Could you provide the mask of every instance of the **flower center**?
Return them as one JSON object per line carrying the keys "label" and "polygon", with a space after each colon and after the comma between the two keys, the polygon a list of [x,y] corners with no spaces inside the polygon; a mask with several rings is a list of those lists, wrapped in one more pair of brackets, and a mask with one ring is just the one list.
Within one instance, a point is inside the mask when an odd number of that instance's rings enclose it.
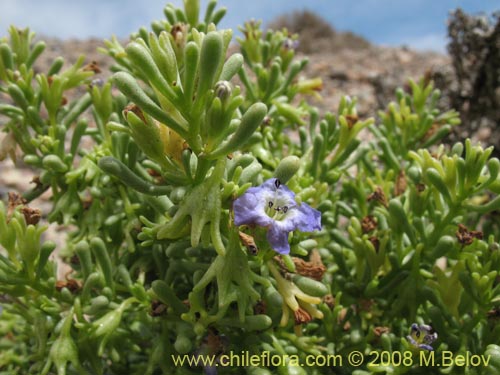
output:
{"label": "flower center", "polygon": [[273,200],[268,200],[267,202],[267,206],[265,210],[265,211],[267,215],[275,220],[279,220],[283,219],[283,218],[289,210],[289,206],[284,202],[280,199],[275,199]]}

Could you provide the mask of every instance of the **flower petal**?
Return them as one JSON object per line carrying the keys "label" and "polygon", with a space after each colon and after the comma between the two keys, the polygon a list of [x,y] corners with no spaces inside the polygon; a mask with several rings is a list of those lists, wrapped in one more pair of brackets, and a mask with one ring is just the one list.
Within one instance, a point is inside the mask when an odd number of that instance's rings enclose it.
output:
{"label": "flower petal", "polygon": [[267,239],[272,248],[279,253],[284,255],[289,254],[290,250],[290,246],[288,242],[288,236],[289,232],[281,230],[278,225],[272,225],[269,229],[267,233]]}
{"label": "flower petal", "polygon": [[272,224],[273,220],[265,213],[266,197],[268,193],[264,187],[255,187],[253,188],[249,188],[243,195],[236,199],[233,203],[234,219],[235,225],[254,224],[261,226],[268,226]]}
{"label": "flower petal", "polygon": [[294,224],[295,228],[293,228],[305,232],[310,232],[316,230],[321,230],[321,212],[311,207],[306,203],[302,203],[302,204],[296,207],[290,214],[290,218],[287,217],[287,220],[291,220]]}

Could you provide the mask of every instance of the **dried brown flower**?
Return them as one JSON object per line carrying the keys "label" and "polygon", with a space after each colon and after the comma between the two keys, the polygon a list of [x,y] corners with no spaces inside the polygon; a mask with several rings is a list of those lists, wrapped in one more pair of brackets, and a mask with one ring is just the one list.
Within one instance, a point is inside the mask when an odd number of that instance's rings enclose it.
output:
{"label": "dried brown flower", "polygon": [[377,221],[375,217],[371,215],[370,215],[363,217],[361,224],[363,233],[367,233],[372,231],[376,229],[377,227]]}
{"label": "dried brown flower", "polygon": [[267,310],[267,306],[265,302],[266,301],[261,300],[259,301],[258,301],[254,307],[254,314],[257,315],[261,314],[265,314]]}
{"label": "dried brown flower", "polygon": [[27,225],[37,225],[41,218],[41,210],[36,208],[32,208],[28,206],[24,206],[21,210],[24,216]]}
{"label": "dried brown flower", "polygon": [[397,177],[396,182],[394,188],[394,196],[398,196],[402,194],[406,191],[407,187],[407,181],[406,176],[404,170],[401,170]]}
{"label": "dried brown flower", "polygon": [[389,333],[390,332],[390,328],[389,327],[379,326],[378,327],[374,327],[373,330],[374,334],[378,337],[385,333]]}
{"label": "dried brown flower", "polygon": [[331,310],[335,305],[335,299],[332,294],[328,294],[323,297],[323,301]]}
{"label": "dried brown flower", "polygon": [[312,319],[311,315],[305,310],[300,307],[295,311],[294,310],[295,324],[298,325],[310,322]]}
{"label": "dried brown flower", "polygon": [[255,255],[258,253],[258,248],[252,236],[240,231],[239,232],[239,237],[241,242],[247,249],[250,254]]}
{"label": "dried brown flower", "polygon": [[73,279],[69,279],[65,280],[60,280],[56,281],[55,287],[57,291],[61,291],[63,288],[67,288],[72,294],[75,294],[81,289],[82,285],[80,281]]}
{"label": "dried brown flower", "polygon": [[167,306],[161,302],[157,300],[153,300],[151,303],[151,308],[150,313],[149,311],[150,316],[155,317],[161,316],[166,314],[167,310]]}
{"label": "dried brown flower", "polygon": [[384,192],[381,187],[377,186],[374,192],[370,194],[367,198],[368,201],[372,201],[374,200],[378,202],[384,206],[384,207],[388,207],[388,203],[387,198]]}
{"label": "dried brown flower", "polygon": [[357,123],[359,119],[357,115],[346,115],[345,118],[346,118],[349,129],[353,129],[351,128]]}
{"label": "dried brown flower", "polygon": [[91,71],[95,73],[96,74],[101,73],[101,69],[99,68],[98,63],[97,61],[92,61],[81,69],[84,71]]}
{"label": "dried brown flower", "polygon": [[477,240],[478,239],[482,239],[483,237],[483,232],[479,231],[472,231],[468,230],[466,226],[462,224],[458,224],[458,229],[456,233],[456,236],[459,242],[460,243],[464,246],[470,245],[476,237]]}

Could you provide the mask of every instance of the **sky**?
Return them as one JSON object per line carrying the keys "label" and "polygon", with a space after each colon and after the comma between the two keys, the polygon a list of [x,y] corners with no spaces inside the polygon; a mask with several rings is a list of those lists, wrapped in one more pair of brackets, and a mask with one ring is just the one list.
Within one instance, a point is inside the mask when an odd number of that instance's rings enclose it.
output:
{"label": "sky", "polygon": [[[235,29],[246,20],[253,18],[262,20],[264,24],[271,21],[281,14],[306,9],[313,11],[332,24],[335,29],[343,31],[351,31],[364,37],[373,43],[392,46],[405,45],[418,50],[431,50],[444,52],[446,47],[446,21],[450,10],[460,7],[469,13],[492,12],[500,9],[500,0],[219,0],[219,6],[227,7],[228,11],[220,26]],[[162,10],[169,0],[0,0],[0,36],[6,35],[8,26],[13,24],[19,27],[29,27],[40,36],[58,37],[62,39],[73,38],[84,39],[90,37],[107,39],[114,35],[124,38],[142,26],[148,26],[154,20],[163,19]],[[169,1],[178,6],[182,5],[182,0]],[[203,9],[208,0],[201,0]]]}

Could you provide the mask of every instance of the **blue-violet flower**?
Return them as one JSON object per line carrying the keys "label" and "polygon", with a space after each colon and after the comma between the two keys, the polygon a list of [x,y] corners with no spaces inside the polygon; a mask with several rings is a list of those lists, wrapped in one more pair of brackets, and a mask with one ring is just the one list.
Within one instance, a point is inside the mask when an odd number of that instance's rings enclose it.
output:
{"label": "blue-violet flower", "polygon": [[407,340],[414,346],[426,350],[433,351],[433,347],[430,345],[436,340],[438,336],[436,332],[432,332],[432,328],[428,325],[422,324],[419,325],[414,322],[411,326],[410,335],[407,336]]}
{"label": "blue-violet flower", "polygon": [[304,203],[298,204],[295,200],[295,194],[286,186],[280,183],[279,179],[273,178],[264,182],[261,186],[249,188],[244,194],[235,200],[233,205],[234,215],[234,221],[236,225],[256,225],[268,228],[267,239],[272,248],[280,254],[288,254],[290,251],[290,246],[288,242],[288,235],[291,231],[298,230],[305,232],[309,232],[321,229],[321,213],[317,210]]}

